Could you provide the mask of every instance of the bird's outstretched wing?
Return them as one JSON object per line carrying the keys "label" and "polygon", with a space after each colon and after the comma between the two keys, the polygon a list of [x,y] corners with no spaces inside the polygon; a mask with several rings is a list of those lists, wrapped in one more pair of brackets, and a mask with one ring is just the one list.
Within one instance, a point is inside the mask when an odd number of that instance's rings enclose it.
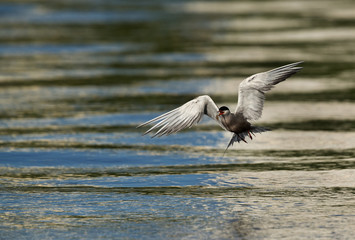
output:
{"label": "bird's outstretched wing", "polygon": [[218,113],[218,108],[212,99],[208,95],[204,95],[196,98],[173,110],[157,117],[138,126],[141,127],[152,123],[156,123],[151,128],[144,133],[144,135],[151,132],[155,129],[160,128],[152,137],[158,136],[169,135],[177,132],[186,128],[191,127],[199,122],[202,118],[204,114],[208,115],[210,117],[215,120],[224,128],[221,122],[220,123],[216,117]]}
{"label": "bird's outstretched wing", "polygon": [[249,120],[256,120],[261,117],[265,98],[265,92],[269,91],[275,85],[285,80],[292,75],[298,72],[303,67],[297,67],[302,62],[298,62],[290,64],[265,72],[255,74],[247,78],[241,82],[239,86],[238,103],[235,113],[242,113],[245,118]]}

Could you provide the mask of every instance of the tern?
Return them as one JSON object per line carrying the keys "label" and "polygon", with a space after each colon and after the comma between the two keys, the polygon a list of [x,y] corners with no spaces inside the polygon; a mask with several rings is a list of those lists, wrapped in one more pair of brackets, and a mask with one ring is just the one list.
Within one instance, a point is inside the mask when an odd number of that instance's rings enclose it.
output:
{"label": "tern", "polygon": [[148,134],[154,130],[157,130],[152,137],[158,137],[172,134],[193,126],[200,122],[204,115],[206,115],[213,119],[225,130],[234,133],[226,149],[227,150],[235,142],[247,142],[245,137],[249,137],[252,141],[254,133],[261,133],[271,130],[263,127],[254,126],[249,122],[257,120],[261,117],[265,98],[265,93],[273,88],[277,84],[285,80],[303,68],[298,66],[302,61],[286,65],[264,72],[258,73],[248,77],[241,82],[239,86],[238,99],[238,103],[234,112],[231,112],[228,107],[222,106],[218,108],[214,101],[207,95],[199,96],[177,108],[139,125],[137,128],[151,124],[155,124],[142,135]]}

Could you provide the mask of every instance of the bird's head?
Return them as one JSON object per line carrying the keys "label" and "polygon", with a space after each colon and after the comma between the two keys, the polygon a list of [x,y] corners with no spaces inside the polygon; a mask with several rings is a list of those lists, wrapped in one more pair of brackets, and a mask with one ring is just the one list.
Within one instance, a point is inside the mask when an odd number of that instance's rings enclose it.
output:
{"label": "bird's head", "polygon": [[219,108],[219,111],[217,117],[221,116],[222,115],[226,115],[230,114],[230,111],[228,107],[224,106],[223,106]]}

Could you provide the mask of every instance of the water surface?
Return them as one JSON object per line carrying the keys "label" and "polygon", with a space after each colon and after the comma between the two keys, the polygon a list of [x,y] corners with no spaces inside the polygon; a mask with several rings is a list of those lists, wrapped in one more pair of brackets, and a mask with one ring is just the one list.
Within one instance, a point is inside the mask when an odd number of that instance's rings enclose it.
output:
{"label": "water surface", "polygon": [[[355,104],[354,3],[350,1],[228,1],[95,1],[18,1],[0,1],[0,239],[306,239],[351,239],[354,233],[355,217]],[[300,60],[304,61],[303,70],[268,93],[263,116],[256,124],[272,128],[272,132],[257,135],[251,142],[233,145],[223,157],[224,149],[231,136],[206,118],[200,125],[175,135],[155,139],[141,135],[144,129],[136,129],[137,125],[184,103],[201,94],[210,94],[218,105],[236,106],[238,84],[249,75]]]}

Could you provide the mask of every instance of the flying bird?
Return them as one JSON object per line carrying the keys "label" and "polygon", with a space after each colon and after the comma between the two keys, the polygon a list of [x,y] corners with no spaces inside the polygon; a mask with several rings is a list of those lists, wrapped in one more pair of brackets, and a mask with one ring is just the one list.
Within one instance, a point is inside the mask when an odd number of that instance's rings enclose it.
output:
{"label": "flying bird", "polygon": [[225,130],[234,133],[226,149],[227,150],[235,142],[246,142],[246,136],[252,140],[254,133],[259,133],[271,130],[263,127],[254,126],[249,122],[257,120],[261,117],[265,98],[265,93],[273,88],[277,84],[285,80],[302,69],[299,65],[302,61],[283,66],[264,72],[255,74],[243,80],[239,85],[238,102],[235,112],[231,112],[229,108],[225,106],[218,108],[209,95],[202,95],[190,101],[175,109],[137,126],[137,128],[151,124],[155,124],[151,128],[144,133],[144,135],[157,130],[152,137],[159,137],[165,135],[169,135],[193,126],[200,122],[203,116],[206,115],[213,119]]}

